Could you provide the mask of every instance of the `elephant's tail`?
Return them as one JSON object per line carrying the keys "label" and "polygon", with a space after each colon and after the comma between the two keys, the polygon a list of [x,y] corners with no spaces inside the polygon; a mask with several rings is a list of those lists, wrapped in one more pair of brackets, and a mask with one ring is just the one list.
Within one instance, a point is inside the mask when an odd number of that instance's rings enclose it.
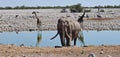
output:
{"label": "elephant's tail", "polygon": [[49,40],[51,40],[55,38],[56,36],[57,38],[58,33],[57,31],[57,34],[53,37]]}

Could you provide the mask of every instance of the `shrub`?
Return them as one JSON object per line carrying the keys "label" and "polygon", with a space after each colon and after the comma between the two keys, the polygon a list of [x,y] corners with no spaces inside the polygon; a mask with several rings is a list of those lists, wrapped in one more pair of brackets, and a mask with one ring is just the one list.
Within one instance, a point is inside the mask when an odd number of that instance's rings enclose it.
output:
{"label": "shrub", "polygon": [[61,11],[61,13],[66,13],[67,11],[64,7]]}
{"label": "shrub", "polygon": [[91,10],[85,9],[87,10],[83,10],[86,12],[91,12]]}
{"label": "shrub", "polygon": [[100,12],[104,12],[104,10],[100,10]]}

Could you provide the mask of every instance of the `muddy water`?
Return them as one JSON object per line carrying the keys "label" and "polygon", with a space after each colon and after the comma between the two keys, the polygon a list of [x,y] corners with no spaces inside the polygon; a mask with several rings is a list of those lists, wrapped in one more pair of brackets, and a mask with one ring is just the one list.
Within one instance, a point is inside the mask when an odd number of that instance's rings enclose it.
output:
{"label": "muddy water", "polygon": [[[58,32],[56,31],[41,31],[43,32],[39,31],[40,32],[36,31],[31,31],[33,32],[26,31],[22,31],[24,32],[4,32],[0,33],[0,43],[3,44],[14,44],[18,46],[21,45],[28,46],[32,46],[37,47],[35,46],[42,47],[48,47],[61,46],[60,40],[58,35],[55,39],[51,40],[49,39],[52,37]],[[102,44],[107,45],[120,45],[120,31],[83,31],[79,33],[80,38],[79,36],[77,42],[77,46],[90,45],[97,45],[97,46]]]}

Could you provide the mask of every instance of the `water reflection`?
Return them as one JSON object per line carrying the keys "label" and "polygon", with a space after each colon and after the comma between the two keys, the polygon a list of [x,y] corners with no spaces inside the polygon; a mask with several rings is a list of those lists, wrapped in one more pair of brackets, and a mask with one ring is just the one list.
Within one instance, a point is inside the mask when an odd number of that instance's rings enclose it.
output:
{"label": "water reflection", "polygon": [[[37,47],[35,46],[40,47],[46,47],[48,46],[53,47],[57,45],[57,46],[60,45],[61,45],[59,36],[58,36],[53,40],[51,42],[50,37],[55,35],[57,32],[58,31],[38,31],[40,32],[36,31],[30,31],[32,32],[26,31],[21,31],[21,33],[20,31],[17,35],[16,32],[4,32],[0,33],[0,43],[5,44],[14,44],[20,46],[18,45],[24,44],[26,46],[32,46]],[[85,31],[80,31],[76,46],[81,46],[81,42],[82,44],[82,46],[87,45],[95,45],[97,46],[102,44],[109,45],[120,45],[120,31],[98,31],[100,32],[96,31],[87,31],[83,30]]]}
{"label": "water reflection", "polygon": [[37,48],[42,40],[42,31],[38,31],[37,38],[36,46]]}
{"label": "water reflection", "polygon": [[83,33],[83,31],[80,31],[78,35],[78,39],[82,44],[82,46],[85,46],[84,38]]}
{"label": "water reflection", "polygon": [[18,32],[20,31],[16,31],[16,34],[20,33]]}

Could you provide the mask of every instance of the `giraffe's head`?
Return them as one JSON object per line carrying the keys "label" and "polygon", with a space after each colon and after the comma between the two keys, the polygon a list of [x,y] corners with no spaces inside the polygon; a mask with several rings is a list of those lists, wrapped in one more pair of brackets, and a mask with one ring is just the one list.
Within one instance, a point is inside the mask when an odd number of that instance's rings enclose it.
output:
{"label": "giraffe's head", "polygon": [[33,11],[32,14],[35,14],[37,12]]}

